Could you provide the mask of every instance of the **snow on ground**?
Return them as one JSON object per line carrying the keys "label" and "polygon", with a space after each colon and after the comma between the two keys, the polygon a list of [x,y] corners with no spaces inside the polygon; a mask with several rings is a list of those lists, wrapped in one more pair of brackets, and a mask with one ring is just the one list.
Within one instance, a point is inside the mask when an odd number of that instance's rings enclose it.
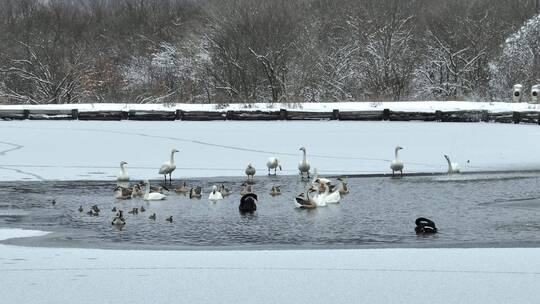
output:
{"label": "snow on ground", "polygon": [[96,103],[92,104],[28,105],[0,105],[0,110],[21,109],[38,109],[42,110],[49,109],[64,110],[79,109],[79,111],[118,111],[141,110],[148,111],[152,110],[159,111],[171,111],[175,110],[196,111],[259,110],[268,111],[272,111],[283,109],[298,111],[331,112],[334,108],[343,111],[381,111],[386,108],[395,111],[420,112],[435,112],[436,110],[447,111],[470,110],[486,110],[490,112],[525,111],[536,111],[540,110],[540,105],[536,104],[501,102],[482,102],[460,101],[405,101],[403,102],[347,102],[325,103],[280,103],[270,104],[266,103],[246,104],[231,104],[227,105],[211,104],[185,104],[181,103],[169,105],[157,104],[118,104]]}
{"label": "snow on ground", "polygon": [[[0,245],[0,303],[258,303],[417,303],[422,302],[445,303],[535,303],[538,299],[537,287],[540,282],[539,248],[458,249],[379,249],[357,250],[286,250],[264,251],[135,251],[84,249],[32,248]],[[5,238],[12,230],[0,230],[0,234]],[[20,237],[22,233],[16,230],[14,236]],[[28,237],[40,233],[29,232]]]}
{"label": "snow on ground", "polygon": [[234,121],[192,122],[77,121],[0,121],[0,180],[114,180],[119,170],[119,161],[128,161],[127,170],[133,180],[146,178],[159,179],[158,170],[162,163],[169,160],[171,148],[177,148],[181,151],[175,157],[177,168],[172,177],[243,176],[246,165],[251,162],[256,168],[259,176],[267,173],[266,161],[269,156],[276,156],[282,160],[283,174],[297,174],[297,166],[301,158],[300,146],[307,147],[308,161],[323,174],[343,174],[388,173],[396,144],[405,148],[400,151],[400,158],[405,162],[405,172],[446,172],[447,165],[443,155],[448,154],[454,162],[459,163],[463,171],[540,169],[540,141],[536,140],[540,134],[540,127],[536,125],[481,123],[372,122],[351,122],[329,121],[319,122],[297,121],[243,122]]}

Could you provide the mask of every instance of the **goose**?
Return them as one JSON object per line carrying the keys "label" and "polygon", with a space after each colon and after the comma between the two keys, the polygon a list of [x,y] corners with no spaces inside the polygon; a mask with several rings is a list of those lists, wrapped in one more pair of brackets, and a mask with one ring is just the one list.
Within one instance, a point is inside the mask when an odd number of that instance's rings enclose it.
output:
{"label": "goose", "polygon": [[400,171],[401,175],[402,178],[403,174],[404,163],[398,158],[398,151],[404,148],[400,147],[401,146],[396,146],[395,151],[395,158],[391,163],[390,167],[392,170],[392,177],[393,175],[394,177],[395,171]]}
{"label": "goose", "polygon": [[156,213],[154,213],[148,217],[150,218],[148,219],[152,220],[156,220]]}
{"label": "goose", "polygon": [[83,212],[83,208],[81,204],[80,207],[78,209],[79,212]]}
{"label": "goose", "polygon": [[343,178],[341,177],[336,179],[339,181],[340,181],[340,183],[338,187],[338,192],[339,190],[340,195],[344,195],[349,193],[349,191],[347,185],[348,183],[346,178]]}
{"label": "goose", "polygon": [[282,168],[279,159],[274,157],[270,157],[267,162],[266,164],[268,168],[268,175],[271,175],[270,171],[272,170],[270,169],[274,169],[274,175],[277,175],[277,169],[279,168],[280,171],[282,171]]}
{"label": "goose", "polygon": [[245,213],[252,213],[256,211],[257,207],[257,202],[258,198],[256,194],[252,193],[247,193],[241,197],[239,208],[240,213],[244,214]]}
{"label": "goose", "polygon": [[172,172],[176,169],[176,165],[174,163],[174,153],[178,152],[180,151],[176,149],[172,149],[171,153],[170,160],[169,162],[165,162],[160,168],[159,170],[159,174],[163,174],[166,182],[166,177],[168,173],[169,175],[169,180],[172,181]]}
{"label": "goose", "polygon": [[118,199],[131,199],[132,197],[132,189],[126,188],[121,186],[117,186],[115,189],[115,198]]}
{"label": "goose", "polygon": [[253,179],[256,172],[255,168],[253,167],[251,163],[249,163],[245,170],[245,172],[248,178],[248,180]]}
{"label": "goose", "polygon": [[314,185],[309,185],[305,192],[300,194],[299,195],[295,197],[295,205],[297,208],[308,209],[313,209],[317,207],[317,205],[313,199],[309,195],[310,193],[318,191]]}
{"label": "goose", "polygon": [[224,199],[222,193],[217,190],[217,186],[214,185],[212,189],[212,191],[209,195],[208,199],[215,202],[216,201]]}
{"label": "goose", "polygon": [[272,186],[270,193],[271,196],[274,196],[281,195],[280,186]]}
{"label": "goose", "polygon": [[298,167],[301,177],[304,178],[304,175],[307,174],[307,178],[311,177],[310,176],[309,169],[310,171],[310,165],[307,161],[306,154],[306,148],[304,147],[300,147],[302,148],[298,149],[303,151],[303,157],[302,162],[299,163]]}
{"label": "goose", "polygon": [[178,193],[185,194],[190,190],[187,187],[186,181],[182,181],[184,182],[179,186],[175,188],[175,192]]}
{"label": "goose", "polygon": [[252,188],[251,185],[247,184],[248,183],[244,183],[242,184],[242,188],[239,194],[243,196],[244,195],[252,192]]}
{"label": "goose", "polygon": [[131,193],[131,198],[140,197],[141,197],[145,194],[144,193],[141,189],[140,185],[138,184],[137,184],[133,186]]}
{"label": "goose", "polygon": [[163,200],[167,197],[166,196],[160,193],[154,192],[150,193],[150,185],[148,180],[147,180],[144,182],[146,186],[145,188],[145,192],[143,198],[143,199],[148,201],[157,200]]}
{"label": "goose", "polygon": [[231,194],[231,193],[230,189],[227,188],[223,185],[225,184],[221,184],[218,191],[221,192],[222,196],[225,197]]}
{"label": "goose", "polygon": [[460,171],[459,165],[456,163],[452,163],[448,155],[444,155],[445,159],[447,160],[448,166],[448,170],[447,172],[448,174],[459,173]]}
{"label": "goose", "polygon": [[121,161],[120,164],[120,169],[121,169],[117,176],[117,181],[120,182],[129,182],[129,176],[126,170],[124,165],[129,164],[125,161]]}
{"label": "goose", "polygon": [[168,216],[170,217],[166,218],[166,222],[167,221],[171,223],[173,222],[173,217],[172,216]]}
{"label": "goose", "polygon": [[125,219],[123,216],[123,211],[121,210],[119,210],[116,215],[113,219],[111,223],[112,225],[121,226],[125,225],[126,224]]}
{"label": "goose", "polygon": [[[163,194],[164,194],[164,191],[169,191],[169,190],[166,186],[162,185],[160,186],[150,186],[150,192],[157,192]],[[138,185],[140,190],[142,187],[145,187],[145,183],[144,181],[140,181]],[[142,190],[141,191],[142,193]]]}
{"label": "goose", "polygon": [[201,198],[202,196],[202,188],[200,187],[201,186],[191,187],[189,197],[192,198]]}

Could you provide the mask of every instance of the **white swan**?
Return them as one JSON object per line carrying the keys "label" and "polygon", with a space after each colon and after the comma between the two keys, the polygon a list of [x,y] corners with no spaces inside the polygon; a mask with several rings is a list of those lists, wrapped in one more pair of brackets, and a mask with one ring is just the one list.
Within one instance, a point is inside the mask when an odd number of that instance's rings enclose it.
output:
{"label": "white swan", "polygon": [[145,187],[145,193],[143,197],[143,199],[147,201],[158,200],[164,200],[167,196],[160,193],[154,192],[151,193],[150,190],[150,184],[148,180],[146,180],[144,181]]}
{"label": "white swan", "polygon": [[403,175],[403,170],[404,166],[403,162],[399,159],[398,155],[398,151],[404,148],[397,146],[395,149],[395,158],[391,163],[390,167],[392,170],[392,175],[394,176],[395,171],[400,171],[401,175],[401,178]]}
{"label": "white swan", "polygon": [[270,157],[267,162],[266,164],[268,168],[268,175],[272,174],[270,173],[271,169],[274,169],[274,175],[277,175],[277,169],[279,168],[280,172],[282,169],[279,159],[274,157]]}
{"label": "white swan", "polygon": [[446,158],[448,165],[448,170],[447,172],[448,174],[459,173],[460,171],[459,165],[456,163],[452,163],[450,160],[448,155],[444,155],[445,159]]}
{"label": "white swan", "polygon": [[307,161],[306,152],[306,148],[304,147],[300,147],[302,148],[298,149],[303,151],[303,157],[302,162],[299,163],[298,167],[301,177],[304,178],[304,175],[307,174],[307,178],[311,177],[310,176],[309,172],[310,168],[310,164]]}
{"label": "white swan", "polygon": [[129,182],[129,176],[126,170],[125,169],[124,165],[129,163],[125,162],[127,161],[121,161],[120,164],[120,169],[121,169],[117,176],[117,181],[120,182]]}
{"label": "white swan", "polygon": [[174,153],[178,152],[180,151],[176,149],[172,149],[171,153],[170,160],[169,162],[165,162],[160,168],[159,170],[159,174],[163,174],[166,182],[166,175],[169,174],[169,178],[171,182],[172,180],[172,172],[176,169],[176,165],[174,163]]}
{"label": "white swan", "polygon": [[256,172],[255,168],[253,167],[251,163],[249,163],[245,170],[245,172],[247,176],[248,180],[251,179],[253,179]]}
{"label": "white swan", "polygon": [[210,201],[216,201],[224,199],[222,193],[217,190],[217,186],[214,185],[212,188],[212,192],[210,193],[208,198],[209,198]]}

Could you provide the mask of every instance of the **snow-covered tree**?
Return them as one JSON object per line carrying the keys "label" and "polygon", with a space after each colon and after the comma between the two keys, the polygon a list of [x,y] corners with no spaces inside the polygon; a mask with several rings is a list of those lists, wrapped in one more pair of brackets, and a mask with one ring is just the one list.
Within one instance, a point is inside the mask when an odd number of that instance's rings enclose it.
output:
{"label": "snow-covered tree", "polygon": [[530,19],[516,32],[506,39],[502,48],[502,53],[495,60],[491,61],[489,66],[491,75],[490,86],[492,93],[497,97],[509,97],[513,85],[519,83],[529,87],[540,82],[540,14]]}

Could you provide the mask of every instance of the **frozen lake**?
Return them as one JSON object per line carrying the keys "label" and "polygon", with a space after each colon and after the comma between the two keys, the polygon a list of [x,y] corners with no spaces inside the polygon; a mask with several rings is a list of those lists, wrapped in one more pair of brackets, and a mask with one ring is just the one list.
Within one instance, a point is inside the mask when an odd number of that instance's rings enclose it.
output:
{"label": "frozen lake", "polygon": [[[0,227],[13,227],[57,232],[39,240],[23,239],[26,244],[50,246],[137,249],[279,249],[397,247],[489,247],[538,246],[540,242],[540,226],[537,220],[540,216],[540,175],[534,173],[526,174],[468,174],[449,176],[406,177],[400,180],[387,177],[349,179],[350,194],[344,197],[340,204],[309,210],[294,209],[293,197],[304,189],[305,185],[297,176],[258,177],[252,190],[259,195],[258,211],[253,215],[241,216],[238,210],[240,185],[244,178],[209,178],[188,180],[188,185],[199,185],[203,187],[203,199],[194,199],[172,192],[166,201],[145,202],[141,199],[117,200],[113,197],[114,182],[2,182],[0,188],[4,195],[0,199]],[[418,217],[428,217],[435,221],[440,231],[437,235],[417,236],[414,232],[414,219]],[[222,201],[211,203],[207,198],[212,185],[222,183],[233,190],[233,194]],[[109,223],[113,217],[112,206],[125,210],[127,225],[120,230]],[[85,214],[94,203],[103,210],[98,217]],[[268,194],[272,185],[281,185],[283,194],[273,197]],[[143,206],[147,211],[137,215],[127,214],[128,209]],[[151,213],[157,213],[157,221],[148,218]],[[171,215],[175,218],[172,224],[164,220]],[[85,212],[77,211],[81,204]]]}
{"label": "frozen lake", "polygon": [[187,122],[183,121],[165,122],[136,122],[132,121],[110,122],[60,121],[2,121],[0,125],[0,180],[113,180],[119,170],[119,161],[128,161],[127,170],[133,179],[159,179],[158,168],[168,159],[171,148],[177,148],[175,177],[243,176],[246,165],[251,162],[257,169],[258,175],[265,174],[267,157],[274,156],[281,158],[284,174],[297,174],[297,165],[301,158],[300,146],[306,146],[309,163],[323,174],[357,174],[389,172],[389,165],[394,156],[394,146],[399,145],[405,148],[399,154],[405,163],[405,172],[441,172],[446,170],[445,153],[462,166],[462,171],[540,169],[540,127],[536,125],[483,123],[370,122],[305,121],[301,122]]}

